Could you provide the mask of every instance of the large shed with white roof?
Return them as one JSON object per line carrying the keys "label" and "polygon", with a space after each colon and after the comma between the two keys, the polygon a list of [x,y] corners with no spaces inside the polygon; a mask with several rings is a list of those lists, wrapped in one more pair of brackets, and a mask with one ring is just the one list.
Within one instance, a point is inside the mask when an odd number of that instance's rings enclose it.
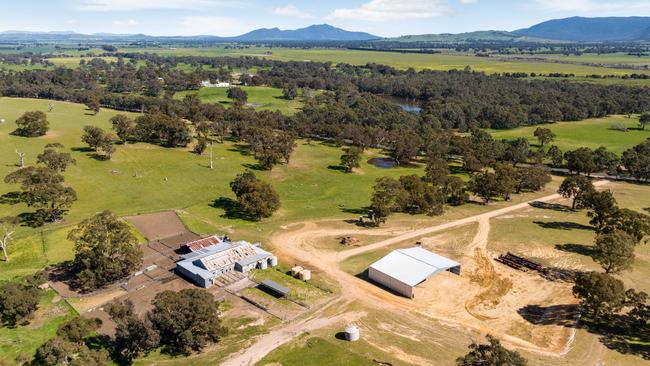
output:
{"label": "large shed with white roof", "polygon": [[461,269],[461,264],[420,247],[412,247],[414,248],[399,249],[392,252],[376,262],[370,265],[368,269],[368,275],[369,279],[379,284],[388,288],[397,293],[410,298],[414,298],[414,291],[416,286],[437,274],[444,271],[448,271],[455,274],[460,275]]}

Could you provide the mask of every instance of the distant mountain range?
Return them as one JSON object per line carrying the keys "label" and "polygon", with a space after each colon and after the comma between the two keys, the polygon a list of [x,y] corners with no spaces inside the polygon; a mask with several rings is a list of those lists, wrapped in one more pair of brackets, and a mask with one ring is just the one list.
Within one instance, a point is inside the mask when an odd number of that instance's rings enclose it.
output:
{"label": "distant mountain range", "polygon": [[381,41],[402,42],[429,42],[446,43],[469,42],[475,41],[484,42],[549,42],[549,40],[545,39],[521,35],[505,31],[476,31],[472,32],[453,34],[448,33],[438,34],[410,35],[393,38],[386,38]]}
{"label": "distant mountain range", "polygon": [[526,29],[522,29],[512,32],[518,35],[548,39],[579,42],[627,41],[650,41],[650,17],[610,17],[594,18],[573,17],[569,18],[552,20],[538,24]]}
{"label": "distant mountain range", "polygon": [[211,35],[181,36],[152,36],[141,34],[122,34],[100,33],[88,35],[70,31],[56,32],[36,32],[14,31],[0,32],[0,41],[20,42],[33,41],[64,41],[79,42],[83,41],[108,42],[159,41],[243,42],[332,41],[350,41],[361,42],[365,41],[420,42],[456,43],[461,42],[536,42],[540,43],[557,42],[621,42],[650,41],[650,17],[612,17],[594,18],[573,17],[547,21],[525,29],[520,29],[512,32],[491,30],[454,34],[439,34],[409,35],[393,38],[382,38],[368,33],[348,31],[325,24],[311,26],[294,30],[282,30],[278,28],[268,28],[258,29],[242,35],[233,37],[222,37]]}
{"label": "distant mountain range", "polygon": [[228,42],[290,41],[362,41],[377,40],[381,37],[362,32],[352,32],[324,24],[293,30],[282,30],[278,28],[258,29],[242,35],[233,37],[223,37],[208,35],[184,36],[152,36],[141,34],[115,34],[107,33],[83,34],[70,31],[52,32],[40,32],[10,31],[0,32],[0,41],[121,41],[139,41],[174,40]]}

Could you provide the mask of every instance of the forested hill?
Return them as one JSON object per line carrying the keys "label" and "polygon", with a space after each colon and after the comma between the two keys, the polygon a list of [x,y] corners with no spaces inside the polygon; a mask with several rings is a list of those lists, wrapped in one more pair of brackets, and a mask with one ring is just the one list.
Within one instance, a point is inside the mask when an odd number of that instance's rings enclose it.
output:
{"label": "forested hill", "polygon": [[650,41],[650,17],[608,17],[594,18],[573,17],[569,18],[552,20],[541,23],[525,29],[522,29],[512,32],[518,35],[523,36],[534,37],[566,41],[585,42],[628,41]]}
{"label": "forested hill", "polygon": [[382,42],[424,42],[447,43],[472,42],[531,42],[546,43],[551,41],[549,40],[521,35],[505,31],[497,31],[492,30],[488,31],[479,31],[453,34],[449,33],[435,34],[409,35],[393,38],[387,38],[382,40]]}

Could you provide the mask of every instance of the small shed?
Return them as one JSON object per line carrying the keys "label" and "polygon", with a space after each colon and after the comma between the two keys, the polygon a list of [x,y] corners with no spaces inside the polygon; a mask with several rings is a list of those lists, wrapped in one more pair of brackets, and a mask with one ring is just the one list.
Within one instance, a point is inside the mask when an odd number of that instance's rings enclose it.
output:
{"label": "small shed", "polygon": [[270,280],[265,280],[260,283],[260,287],[264,290],[273,294],[280,297],[284,297],[288,295],[290,291],[290,289],[277,283],[277,282]]}

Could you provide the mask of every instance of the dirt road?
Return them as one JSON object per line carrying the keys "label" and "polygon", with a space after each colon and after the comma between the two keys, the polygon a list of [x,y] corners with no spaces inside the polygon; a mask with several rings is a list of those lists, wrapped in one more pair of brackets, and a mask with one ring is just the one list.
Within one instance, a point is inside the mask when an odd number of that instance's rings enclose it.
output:
{"label": "dirt road", "polygon": [[363,312],[350,312],[333,316],[322,316],[323,311],[330,306],[331,304],[311,315],[307,318],[290,322],[284,326],[258,338],[254,345],[234,355],[224,362],[221,366],[243,366],[254,365],[269,353],[282,345],[303,334],[342,322],[347,323],[353,322],[365,315]]}
{"label": "dirt road", "polygon": [[[346,302],[356,300],[371,308],[380,308],[384,311],[417,310],[420,305],[408,299],[395,296],[375,286],[340,269],[339,264],[347,258],[432,234],[478,222],[478,231],[467,251],[470,255],[476,250],[485,250],[490,232],[490,219],[530,207],[533,202],[550,202],[561,198],[560,194],[553,194],[538,199],[498,209],[481,214],[430,227],[403,232],[388,239],[364,246],[339,252],[318,249],[313,246],[314,241],[324,237],[334,237],[338,235],[353,235],[357,234],[382,236],[395,234],[395,229],[379,229],[369,232],[365,230],[348,228],[337,230],[324,229],[313,223],[302,223],[298,229],[281,231],[273,236],[271,240],[278,255],[284,259],[294,259],[324,272],[341,286],[340,296],[345,296]],[[256,343],[228,360],[224,365],[245,365],[254,364],[275,348],[308,331],[332,325],[350,317],[350,313],[332,317],[322,317],[319,310],[306,319],[292,322],[258,339]],[[528,350],[551,356],[561,356],[558,352],[549,351],[516,337],[503,335],[510,342]],[[459,322],[459,325],[482,331],[489,331],[478,324]],[[606,181],[599,181],[594,185],[599,186],[609,183]],[[440,318],[447,322],[454,319]]]}

